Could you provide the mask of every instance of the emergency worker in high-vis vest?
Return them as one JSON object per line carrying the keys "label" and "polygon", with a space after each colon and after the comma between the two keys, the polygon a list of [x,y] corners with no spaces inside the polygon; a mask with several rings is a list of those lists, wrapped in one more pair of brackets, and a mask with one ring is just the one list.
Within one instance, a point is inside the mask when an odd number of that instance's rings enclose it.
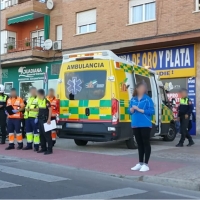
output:
{"label": "emergency worker in high-vis vest", "polygon": [[33,147],[33,142],[34,144],[34,151],[38,151],[39,149],[39,142],[40,144],[39,134],[37,131],[38,124],[36,118],[37,120],[38,114],[38,104],[37,91],[35,87],[31,87],[33,88],[30,88],[30,96],[27,101],[27,106],[26,104],[24,116],[25,122],[26,131],[27,145],[23,150],[31,150]]}
{"label": "emergency worker in high-vis vest", "polygon": [[0,85],[0,125],[1,139],[0,144],[5,144],[6,136],[6,122],[7,116],[5,112],[5,108],[7,103],[8,97],[6,94],[4,94],[5,87],[2,85]]}
{"label": "emergency worker in high-vis vest", "polygon": [[41,146],[41,150],[38,151],[38,153],[43,153],[46,155],[51,154],[53,153],[52,148],[53,148],[51,135],[51,131],[49,131],[45,132],[44,127],[44,123],[51,124],[51,119],[52,111],[50,102],[46,99],[45,95],[45,91],[43,89],[39,89],[41,90],[38,90],[38,106],[39,110],[38,113],[38,121],[40,137]]}
{"label": "emergency worker in high-vis vest", "polygon": [[[47,100],[49,100],[49,101],[51,105],[52,111],[52,115],[51,120],[57,120],[57,119],[59,112],[59,102],[57,98],[55,97],[55,93],[54,89],[49,89],[48,93]],[[51,134],[53,145],[54,146],[56,142],[56,137],[57,135],[56,130],[52,130],[51,133]]]}
{"label": "emergency worker in high-vis vest", "polygon": [[23,118],[22,111],[23,111],[25,106],[24,105],[23,99],[17,96],[16,89],[14,88],[12,88],[10,94],[10,96],[7,101],[7,106],[12,106],[13,108],[12,113],[14,114],[9,115],[7,112],[8,118],[7,130],[9,134],[9,145],[6,149],[6,150],[10,150],[15,148],[14,142],[15,134],[16,132],[16,137],[18,145],[17,149],[19,150],[23,148],[23,139],[21,131],[21,122],[22,116]]}
{"label": "emergency worker in high-vis vest", "polygon": [[193,111],[193,104],[191,104],[189,98],[188,99],[188,94],[186,89],[182,89],[180,93],[181,97],[180,100],[180,104],[178,110],[178,115],[180,122],[180,129],[181,137],[179,143],[175,146],[179,147],[183,147],[183,146],[185,139],[186,138],[187,138],[189,142],[187,146],[192,146],[194,143],[192,138],[190,134],[189,133],[188,128],[190,117]]}

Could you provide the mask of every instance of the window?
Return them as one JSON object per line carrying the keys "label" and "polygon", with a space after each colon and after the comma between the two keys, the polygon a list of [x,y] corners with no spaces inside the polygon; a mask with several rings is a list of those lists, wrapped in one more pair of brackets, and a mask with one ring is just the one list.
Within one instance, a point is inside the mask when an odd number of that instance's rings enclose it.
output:
{"label": "window", "polygon": [[91,10],[78,13],[77,14],[77,34],[82,34],[91,32],[95,32],[96,30],[96,9]]}
{"label": "window", "polygon": [[51,67],[51,75],[59,75],[61,66],[61,63],[57,63],[59,64],[52,64]]}
{"label": "window", "polygon": [[13,87],[13,82],[4,82],[5,89],[4,93],[9,95],[11,90]]}
{"label": "window", "polygon": [[62,41],[62,25],[58,25],[57,27],[56,25],[56,40],[58,41]]}
{"label": "window", "polygon": [[163,87],[160,87],[161,98],[163,103],[166,104],[168,101],[168,99],[166,95],[165,91]]}
{"label": "window", "polygon": [[7,49],[10,50],[17,48],[16,47],[16,32],[14,32],[8,31],[7,45]]}
{"label": "window", "polygon": [[148,21],[155,20],[156,18],[156,5],[155,0],[131,0],[129,1],[130,11],[130,23],[138,23]]}
{"label": "window", "polygon": [[144,82],[146,84],[147,88],[147,93],[151,98],[152,96],[152,90],[150,80],[148,77],[143,76],[136,74],[135,73],[136,83],[139,83]]}
{"label": "window", "polygon": [[2,10],[8,7],[18,4],[18,0],[1,0],[1,10]]}
{"label": "window", "polygon": [[65,74],[65,89],[66,97],[71,100],[98,100],[103,98],[105,94],[106,86],[106,71],[98,71],[94,70],[96,71],[87,71],[73,72],[69,72]]}
{"label": "window", "polygon": [[50,79],[52,80],[48,80],[48,89],[50,89],[50,88],[54,89],[55,92],[57,90],[58,80],[59,79]]}
{"label": "window", "polygon": [[32,45],[32,47],[42,47],[43,49],[44,43],[44,30],[38,30],[40,31],[35,31],[31,33]]}
{"label": "window", "polygon": [[200,0],[195,0],[196,6],[196,11],[200,11]]}
{"label": "window", "polygon": [[32,87],[37,87],[35,88],[39,89],[43,88],[44,81],[42,80],[38,80],[36,81],[29,81],[19,82],[19,93],[21,98],[28,99],[29,95],[29,89]]}

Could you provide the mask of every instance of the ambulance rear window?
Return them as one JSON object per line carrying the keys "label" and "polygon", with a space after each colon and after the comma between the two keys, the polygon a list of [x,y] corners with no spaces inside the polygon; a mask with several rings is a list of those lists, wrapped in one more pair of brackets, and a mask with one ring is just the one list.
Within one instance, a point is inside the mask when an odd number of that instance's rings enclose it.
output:
{"label": "ambulance rear window", "polygon": [[98,100],[103,98],[105,94],[106,84],[106,76],[107,72],[105,70],[101,70],[95,71],[97,70],[93,71],[83,71],[73,72],[69,72],[65,74],[65,93],[67,98],[71,100]]}

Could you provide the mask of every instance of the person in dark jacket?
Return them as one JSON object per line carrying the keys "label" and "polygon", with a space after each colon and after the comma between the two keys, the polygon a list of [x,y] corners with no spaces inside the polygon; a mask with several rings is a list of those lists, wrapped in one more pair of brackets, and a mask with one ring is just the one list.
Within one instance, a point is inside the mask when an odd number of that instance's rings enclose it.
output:
{"label": "person in dark jacket", "polygon": [[191,104],[189,98],[188,99],[188,94],[186,89],[182,89],[180,92],[181,96],[180,103],[178,111],[178,115],[180,122],[180,127],[181,137],[179,143],[175,146],[178,147],[183,147],[183,145],[186,137],[189,141],[189,142],[187,146],[191,146],[194,145],[193,139],[192,138],[188,131],[188,128],[190,117],[193,111],[193,104]]}
{"label": "person in dark jacket", "polygon": [[[191,114],[188,126],[188,131],[189,133],[192,128],[192,122],[196,122],[196,117],[193,111],[192,114]],[[189,104],[192,104],[192,101],[189,101]]]}
{"label": "person in dark jacket", "polygon": [[149,170],[148,162],[150,157],[151,151],[150,138],[152,126],[152,117],[155,113],[154,106],[154,104],[151,98],[146,94],[147,88],[146,89],[146,84],[142,82],[136,85],[136,88],[134,92],[133,97],[130,102],[129,109],[129,110],[131,117],[131,127],[133,128],[133,132],[135,136],[138,147],[139,159],[139,163],[130,169],[133,170],[138,170],[142,172],[150,171]]}
{"label": "person in dark jacket", "polygon": [[[21,128],[23,138],[26,138],[25,125],[25,121],[24,117],[23,117],[21,125],[22,125]],[[27,104],[26,100],[24,97],[23,99],[25,107]],[[24,116],[25,110],[21,113],[23,113]]]}
{"label": "person in dark jacket", "polygon": [[0,129],[1,137],[0,144],[5,144],[6,137],[7,133],[6,128],[6,122],[7,116],[5,110],[8,98],[9,97],[5,94],[4,93],[5,88],[4,86],[0,84]]}

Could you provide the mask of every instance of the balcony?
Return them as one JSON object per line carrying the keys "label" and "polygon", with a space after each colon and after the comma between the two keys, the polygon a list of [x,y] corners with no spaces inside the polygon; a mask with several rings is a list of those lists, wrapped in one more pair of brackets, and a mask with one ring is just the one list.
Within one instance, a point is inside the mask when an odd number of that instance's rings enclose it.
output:
{"label": "balcony", "polygon": [[7,53],[11,53],[20,51],[29,50],[41,50],[39,51],[43,50],[44,40],[42,39],[37,39],[33,38],[35,39],[29,39],[17,41],[16,42],[14,41],[9,42],[5,43],[5,48],[7,51]]}
{"label": "balcony", "polygon": [[49,15],[50,11],[50,10],[47,9],[46,4],[44,0],[8,0],[4,2],[3,8],[6,9],[6,15],[5,15],[7,19],[17,16],[19,16],[23,14],[32,12],[44,14],[42,15]]}
{"label": "balcony", "polygon": [[44,41],[45,40],[33,38],[35,39],[29,39],[17,41],[8,41],[8,42],[4,44],[5,54],[1,55],[1,63],[3,67],[11,66],[15,65],[15,66],[23,64],[30,64],[42,62],[46,62],[48,57],[51,56],[52,52],[46,51],[43,50],[43,47]]}

